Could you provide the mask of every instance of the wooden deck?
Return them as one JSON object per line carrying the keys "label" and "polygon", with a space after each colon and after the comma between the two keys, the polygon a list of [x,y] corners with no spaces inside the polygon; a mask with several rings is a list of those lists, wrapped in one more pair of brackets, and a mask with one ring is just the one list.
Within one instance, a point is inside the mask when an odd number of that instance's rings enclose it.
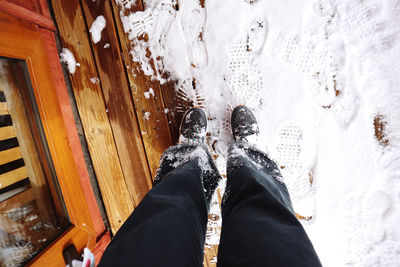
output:
{"label": "wooden deck", "polygon": [[[68,1],[52,0],[52,6],[62,46],[73,53],[78,64],[75,73],[69,75],[76,104],[80,117],[97,181],[110,225],[112,233],[116,233],[120,227],[150,189],[161,155],[165,149],[177,141],[179,123],[183,115],[181,110],[176,109],[178,98],[174,88],[175,82],[168,82],[162,85],[144,74],[139,64],[133,61],[130,54],[132,47],[124,31],[120,17],[120,10],[114,0],[85,1],[73,0]],[[100,15],[104,16],[107,24],[101,35],[101,41],[94,43],[88,30],[95,19]],[[205,249],[205,266],[214,266],[213,262],[218,248],[213,246]],[[137,0],[129,12],[143,11],[143,4],[141,0]],[[154,90],[154,97],[147,98],[143,95],[151,88]],[[152,114],[148,120],[145,115],[146,111]],[[179,103],[179,105],[190,105],[190,103]],[[164,112],[166,108],[171,112]]]}

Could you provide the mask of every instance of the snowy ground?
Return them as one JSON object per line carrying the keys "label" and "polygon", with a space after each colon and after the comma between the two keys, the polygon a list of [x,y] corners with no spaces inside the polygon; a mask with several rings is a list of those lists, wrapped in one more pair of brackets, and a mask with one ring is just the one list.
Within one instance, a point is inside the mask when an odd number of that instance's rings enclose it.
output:
{"label": "snowy ground", "polygon": [[[297,1],[247,0],[228,1],[210,0],[201,3],[196,0],[186,0],[172,3],[167,0],[145,0],[146,11],[122,17],[125,29],[136,48],[132,52],[133,60],[140,62],[147,74],[162,82],[161,73],[169,72],[171,79],[178,81],[176,89],[195,100],[197,95],[205,98],[205,106],[210,118],[210,145],[215,139],[214,152],[220,154],[218,164],[223,172],[226,149],[232,140],[229,131],[229,112],[236,104],[247,104],[257,115],[261,130],[260,147],[268,152],[280,165],[297,213],[303,217],[302,222],[311,239],[324,266],[400,266],[400,229],[397,225],[400,221],[400,177],[400,48],[400,0]],[[156,72],[151,68],[150,60],[145,56],[148,47],[156,64]],[[135,1],[123,0],[119,4],[127,7]],[[139,39],[144,33],[149,36],[148,42]]]}

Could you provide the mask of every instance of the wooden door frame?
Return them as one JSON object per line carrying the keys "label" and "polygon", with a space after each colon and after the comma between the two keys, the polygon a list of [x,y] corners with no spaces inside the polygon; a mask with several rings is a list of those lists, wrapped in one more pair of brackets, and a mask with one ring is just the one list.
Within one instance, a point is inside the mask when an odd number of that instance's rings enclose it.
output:
{"label": "wooden door frame", "polygon": [[0,11],[0,56],[25,60],[30,77],[33,89],[50,152],[58,178],[58,182],[60,187],[72,226],[33,259],[28,264],[34,266],[44,266],[50,263],[57,266],[64,265],[62,250],[73,243],[79,252],[85,247],[94,248],[96,243],[96,233],[82,188],[78,169],[69,142],[68,134],[61,110],[46,49],[44,33],[36,31],[35,26],[16,19]]}

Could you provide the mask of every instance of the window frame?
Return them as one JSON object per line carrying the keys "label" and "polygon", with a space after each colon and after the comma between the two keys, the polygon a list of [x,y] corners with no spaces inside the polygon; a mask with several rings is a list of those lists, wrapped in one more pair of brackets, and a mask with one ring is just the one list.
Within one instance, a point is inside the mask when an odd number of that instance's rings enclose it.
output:
{"label": "window frame", "polygon": [[0,11],[0,56],[24,60],[27,66],[44,131],[57,175],[59,185],[72,226],[53,242],[43,251],[34,257],[27,265],[34,266],[44,266],[48,264],[59,266],[65,265],[62,253],[67,246],[74,244],[78,251],[82,251],[85,246],[94,249],[96,242],[96,234],[85,197],[79,176],[78,167],[75,162],[69,141],[68,134],[59,103],[45,44],[46,39],[43,33],[37,30],[34,25],[17,19]]}

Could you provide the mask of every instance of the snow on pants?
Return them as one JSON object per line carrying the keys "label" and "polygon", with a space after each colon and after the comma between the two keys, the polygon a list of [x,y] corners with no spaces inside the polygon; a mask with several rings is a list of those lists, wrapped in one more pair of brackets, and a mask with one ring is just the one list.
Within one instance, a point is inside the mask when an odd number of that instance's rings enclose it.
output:
{"label": "snow on pants", "polygon": [[[99,266],[186,266],[203,266],[203,256],[210,192],[217,186],[211,181],[217,181],[220,176],[205,145],[182,144],[167,149],[161,159],[160,167],[156,176],[156,184],[150,191],[120,229],[107,248]],[[253,148],[235,144],[230,149],[227,165],[227,184],[222,206],[222,227],[217,266],[322,266],[312,245],[300,223],[295,217],[288,192],[281,180],[281,176],[276,164],[263,153]]]}

